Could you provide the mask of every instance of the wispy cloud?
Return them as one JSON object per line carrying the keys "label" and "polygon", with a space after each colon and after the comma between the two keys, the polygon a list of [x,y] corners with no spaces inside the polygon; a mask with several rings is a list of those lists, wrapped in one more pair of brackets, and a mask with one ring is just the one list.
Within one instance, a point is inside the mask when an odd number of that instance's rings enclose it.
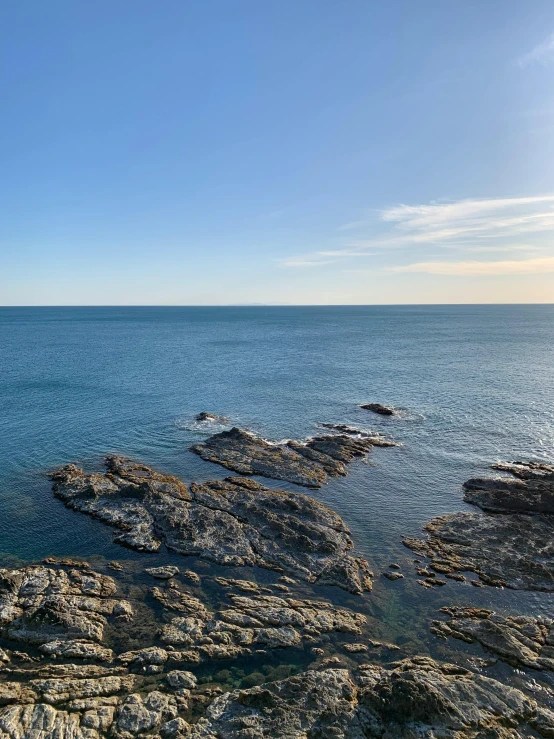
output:
{"label": "wispy cloud", "polygon": [[431,262],[420,262],[408,265],[391,267],[387,271],[400,272],[425,273],[439,275],[474,276],[509,275],[518,275],[554,272],[554,257],[540,257],[523,260],[493,261],[473,261],[443,262],[439,261]]}
{"label": "wispy cloud", "polygon": [[341,225],[339,228],[340,231],[346,231],[359,229],[360,227],[367,226],[369,222],[368,220],[357,220],[359,221],[354,221]]}
{"label": "wispy cloud", "polygon": [[314,259],[297,257],[296,259],[295,257],[281,260],[280,264],[284,267],[297,268],[307,268],[316,267],[332,263],[334,260],[312,258]]}
{"label": "wispy cloud", "polygon": [[517,249],[517,240],[523,235],[554,231],[554,193],[531,197],[483,199],[468,199],[446,202],[432,202],[428,204],[394,206],[381,211],[380,220],[389,226],[388,232],[378,237],[349,243],[343,250],[351,256],[354,247],[361,254],[370,249],[414,246],[426,244],[441,247],[473,248],[496,242],[508,250],[513,243]]}
{"label": "wispy cloud", "polygon": [[546,65],[554,61],[554,33],[536,46],[529,52],[521,56],[517,60],[517,64],[523,68],[535,64]]}
{"label": "wispy cloud", "polygon": [[406,238],[413,242],[442,243],[462,238],[467,239],[497,238],[532,232],[551,230],[554,226],[554,194],[530,197],[487,199],[469,199],[452,202],[433,203],[426,205],[401,205],[387,209],[382,214],[382,220],[393,224],[396,230],[404,233]]}
{"label": "wispy cloud", "polygon": [[545,235],[554,234],[554,193],[533,196],[505,198],[462,199],[455,201],[439,201],[416,205],[400,204],[376,212],[373,221],[368,221],[366,228],[374,233],[367,238],[343,238],[337,247],[329,250],[302,254],[285,259],[281,265],[289,267],[315,267],[342,259],[365,257],[400,249],[413,249],[421,253],[424,249],[435,251],[439,249],[457,250],[463,253],[482,251],[504,251],[509,258],[513,252],[539,250],[546,248]]}

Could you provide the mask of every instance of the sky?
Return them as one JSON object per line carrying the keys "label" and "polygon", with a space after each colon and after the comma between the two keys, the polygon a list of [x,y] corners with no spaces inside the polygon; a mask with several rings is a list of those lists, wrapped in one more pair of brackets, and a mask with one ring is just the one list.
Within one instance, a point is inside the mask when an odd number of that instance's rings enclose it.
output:
{"label": "sky", "polygon": [[0,11],[0,305],[158,305],[482,303],[554,302],[554,2],[548,0],[161,0],[3,0]]}

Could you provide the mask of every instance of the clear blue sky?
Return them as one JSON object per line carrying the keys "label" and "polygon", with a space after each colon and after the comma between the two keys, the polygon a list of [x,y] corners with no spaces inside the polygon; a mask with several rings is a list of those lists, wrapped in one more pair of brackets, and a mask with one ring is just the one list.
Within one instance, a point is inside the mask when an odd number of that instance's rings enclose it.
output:
{"label": "clear blue sky", "polygon": [[251,303],[554,302],[554,2],[550,0],[166,0],[6,0],[0,6],[0,77],[2,110],[0,118],[0,304],[202,304]]}

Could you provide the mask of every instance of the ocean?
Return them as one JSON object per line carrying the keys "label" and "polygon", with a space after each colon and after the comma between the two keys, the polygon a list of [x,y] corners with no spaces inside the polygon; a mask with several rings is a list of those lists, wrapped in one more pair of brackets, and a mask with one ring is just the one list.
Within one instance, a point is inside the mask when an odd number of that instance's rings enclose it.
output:
{"label": "ocean", "polygon": [[[112,542],[112,530],[101,523],[67,509],[53,497],[46,472],[68,461],[99,469],[105,453],[121,453],[190,481],[225,477],[226,471],[195,456],[188,448],[214,431],[193,421],[195,414],[204,410],[227,416],[232,422],[272,440],[305,438],[319,432],[321,422],[347,423],[365,430],[379,430],[400,443],[397,448],[375,449],[366,461],[352,463],[347,477],[333,479],[318,491],[306,491],[337,511],[350,527],[357,547],[370,561],[377,573],[393,561],[412,569],[413,554],[401,545],[402,536],[420,536],[422,525],[435,515],[470,508],[462,500],[461,483],[471,477],[487,474],[491,463],[501,460],[554,460],[554,305],[505,305],[499,306],[0,308],[0,566],[18,565],[52,555],[142,558]],[[517,612],[552,612],[553,596],[449,584],[439,593],[428,593],[415,584],[392,583],[376,577],[376,614],[396,628],[397,634],[410,627],[411,614],[422,611],[422,624],[435,606],[451,602],[480,602]],[[358,408],[364,401],[391,404],[403,410],[397,417],[382,417]],[[271,486],[295,488],[287,484],[264,481]]]}

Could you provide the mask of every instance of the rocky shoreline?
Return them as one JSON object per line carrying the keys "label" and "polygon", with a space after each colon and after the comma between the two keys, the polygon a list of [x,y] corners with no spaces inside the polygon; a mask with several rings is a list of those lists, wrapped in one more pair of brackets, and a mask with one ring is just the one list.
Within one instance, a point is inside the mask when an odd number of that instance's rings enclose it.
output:
{"label": "rocky shoreline", "polygon": [[[54,493],[69,509],[95,517],[115,530],[115,542],[142,554],[144,565],[131,575],[130,568],[117,560],[104,566],[109,574],[81,560],[50,558],[41,564],[0,570],[0,739],[86,739],[148,737],[159,739],[332,739],[516,739],[520,737],[554,737],[554,691],[535,694],[482,673],[488,662],[475,660],[475,670],[404,650],[379,638],[370,564],[356,553],[349,529],[339,515],[308,495],[267,487],[247,476],[259,475],[317,489],[332,475],[346,475],[348,463],[392,442],[341,424],[321,424],[332,432],[306,441],[275,444],[237,428],[217,434],[192,449],[198,456],[239,473],[226,479],[186,484],[176,477],[121,456],[108,456],[104,472],[89,472],[70,464],[51,473]],[[417,560],[416,571],[425,587],[465,580],[464,572],[473,572],[487,585],[554,591],[554,539],[553,534],[554,466],[520,462],[495,465],[494,470],[511,476],[471,480],[464,484],[464,499],[480,510],[437,517],[426,526],[427,539],[404,539],[404,544],[430,563]],[[506,665],[547,675],[554,671],[554,620],[547,617],[505,616],[487,608],[451,605],[440,608],[445,618],[433,620],[429,629],[438,643],[478,645]],[[409,582],[395,562],[381,573],[392,589]],[[165,551],[176,553],[170,563],[149,560]],[[204,412],[201,422],[220,418]]]}

